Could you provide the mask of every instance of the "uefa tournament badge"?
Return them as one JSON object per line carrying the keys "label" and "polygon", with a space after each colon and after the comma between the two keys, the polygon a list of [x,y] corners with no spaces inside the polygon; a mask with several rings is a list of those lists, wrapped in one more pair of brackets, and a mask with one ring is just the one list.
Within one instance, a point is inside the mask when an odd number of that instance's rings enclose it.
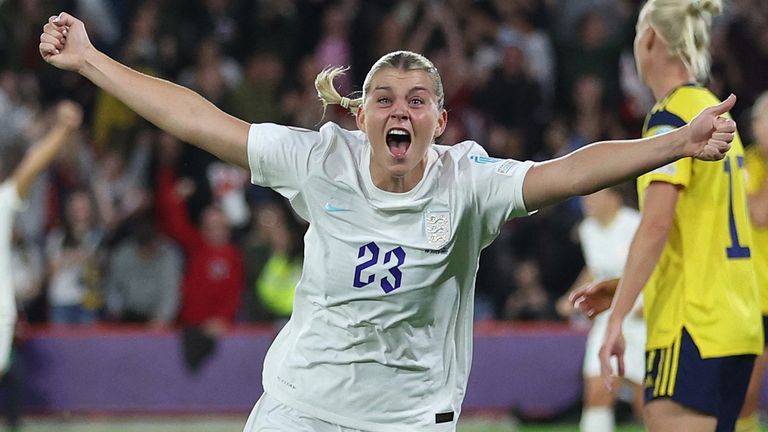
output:
{"label": "uefa tournament badge", "polygon": [[428,243],[431,248],[439,249],[446,245],[450,239],[451,235],[451,228],[450,211],[446,210],[439,211],[429,210],[425,214],[425,232]]}

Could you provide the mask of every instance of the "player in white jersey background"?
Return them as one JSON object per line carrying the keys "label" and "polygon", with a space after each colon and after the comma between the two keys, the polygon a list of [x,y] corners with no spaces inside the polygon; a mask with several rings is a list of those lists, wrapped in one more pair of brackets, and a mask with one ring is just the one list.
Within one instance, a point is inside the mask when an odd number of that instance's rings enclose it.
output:
{"label": "player in white jersey background", "polygon": [[[581,288],[587,284],[600,284],[621,276],[632,239],[640,221],[639,211],[624,205],[620,187],[615,187],[602,190],[582,198],[586,218],[578,226],[578,234],[586,265],[574,284],[574,288]],[[586,345],[583,368],[584,382],[584,402],[579,429],[584,432],[611,432],[615,430],[614,407],[617,395],[606,387],[601,378],[598,354],[607,326],[607,315],[599,315],[593,320]],[[638,419],[642,418],[643,394],[642,384],[645,372],[645,327],[642,315],[642,300],[635,305],[635,311],[625,319],[623,326],[626,337],[627,350],[624,381],[632,391],[633,410]],[[576,313],[566,294],[558,303],[558,309],[563,315]]]}
{"label": "player in white jersey background", "polygon": [[266,355],[263,378],[265,392],[250,415],[245,431],[454,431],[467,385],[472,353],[472,317],[474,282],[480,251],[493,240],[508,219],[576,195],[587,194],[682,157],[692,156],[707,160],[721,159],[733,138],[734,122],[718,117],[735,103],[735,97],[704,112],[688,125],[668,134],[642,140],[603,142],[544,163],[492,159],[476,142],[466,141],[450,147],[433,144],[446,128],[448,118],[440,76],[432,63],[419,54],[401,51],[387,54],[374,64],[364,82],[362,98],[340,97],[332,83],[343,69],[325,70],[315,81],[323,104],[339,104],[354,113],[359,131],[348,131],[330,122],[317,131],[267,124],[249,124],[227,114],[191,90],[129,69],[92,47],[82,22],[64,12],[45,23],[39,49],[44,60],[60,68],[78,72],[164,130],[231,163],[250,169],[253,183],[272,188],[287,198],[297,213],[311,224],[306,234],[303,274],[296,288],[293,314]]}
{"label": "player in white jersey background", "polygon": [[52,127],[42,138],[29,149],[18,166],[14,169],[9,177],[0,183],[0,376],[8,369],[17,315],[13,284],[12,251],[12,232],[15,213],[23,208],[34,181],[41,172],[46,169],[59,151],[64,146],[81,124],[82,118],[81,108],[77,104],[70,102],[62,102],[57,106]]}

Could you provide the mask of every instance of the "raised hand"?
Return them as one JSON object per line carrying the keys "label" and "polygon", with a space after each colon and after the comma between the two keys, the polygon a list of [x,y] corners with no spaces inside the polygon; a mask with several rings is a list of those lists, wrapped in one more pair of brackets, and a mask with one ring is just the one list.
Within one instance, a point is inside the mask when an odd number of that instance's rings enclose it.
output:
{"label": "raised hand", "polygon": [[56,124],[61,126],[69,130],[75,130],[80,127],[83,117],[82,108],[77,104],[71,101],[61,101],[56,108]]}
{"label": "raised hand", "polygon": [[51,16],[48,21],[43,27],[43,31],[40,37],[39,51],[45,61],[61,69],[73,71],[80,71],[83,65],[86,52],[93,48],[82,21],[62,11],[58,16]]}
{"label": "raised hand", "polygon": [[587,284],[573,291],[569,296],[569,300],[577,310],[585,316],[592,319],[602,312],[610,308],[618,283],[619,279],[609,279],[607,280],[602,280]]}
{"label": "raised hand", "polygon": [[689,141],[686,146],[685,156],[690,156],[700,160],[713,161],[723,159],[730,148],[736,132],[736,123],[731,119],[721,116],[729,111],[735,104],[736,96],[732,94],[725,100],[716,106],[707,108],[697,115],[689,124]]}

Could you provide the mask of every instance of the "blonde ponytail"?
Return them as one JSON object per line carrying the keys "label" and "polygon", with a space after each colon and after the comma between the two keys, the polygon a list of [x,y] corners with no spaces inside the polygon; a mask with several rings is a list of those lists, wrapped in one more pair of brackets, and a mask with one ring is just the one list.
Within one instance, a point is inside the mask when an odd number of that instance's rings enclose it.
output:
{"label": "blonde ponytail", "polygon": [[352,99],[347,97],[341,96],[338,92],[333,83],[336,77],[344,74],[350,68],[346,67],[327,67],[318,74],[315,80],[315,87],[319,98],[323,105],[323,117],[328,105],[337,104],[350,111],[353,115],[357,113],[357,109],[362,103],[362,98],[356,98]]}
{"label": "blonde ponytail", "polygon": [[670,54],[679,57],[684,63],[699,84],[706,82],[710,73],[710,59],[709,48],[712,17],[721,14],[723,9],[722,0],[649,0],[641,14],[669,45]]}

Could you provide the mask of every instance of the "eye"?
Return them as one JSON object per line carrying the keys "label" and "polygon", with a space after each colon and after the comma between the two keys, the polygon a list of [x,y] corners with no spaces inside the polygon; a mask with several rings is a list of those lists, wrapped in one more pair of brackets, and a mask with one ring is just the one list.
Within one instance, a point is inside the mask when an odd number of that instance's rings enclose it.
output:
{"label": "eye", "polygon": [[411,99],[410,102],[412,105],[422,105],[424,104],[424,100],[422,98],[418,97],[415,97]]}
{"label": "eye", "polygon": [[377,103],[384,104],[388,104],[392,101],[391,100],[389,97],[385,96],[381,96],[377,99]]}

